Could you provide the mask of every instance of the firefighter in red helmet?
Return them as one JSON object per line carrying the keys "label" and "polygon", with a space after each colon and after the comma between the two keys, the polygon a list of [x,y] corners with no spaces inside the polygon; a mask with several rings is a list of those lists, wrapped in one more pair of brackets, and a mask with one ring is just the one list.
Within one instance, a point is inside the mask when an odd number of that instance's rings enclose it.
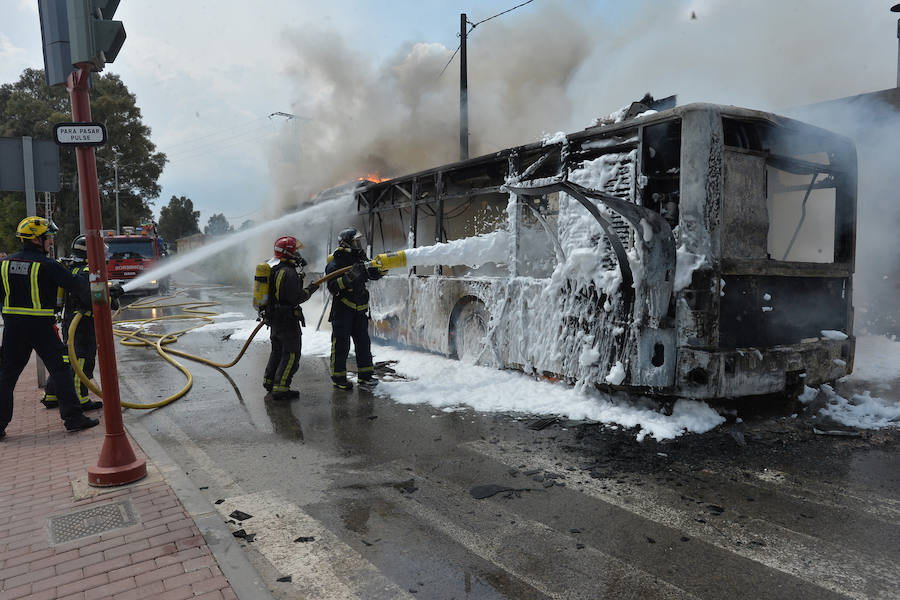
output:
{"label": "firefighter in red helmet", "polygon": [[271,350],[264,376],[264,387],[272,393],[273,398],[280,400],[299,398],[299,392],[290,388],[291,381],[298,368],[301,349],[301,324],[305,326],[304,316],[300,304],[308,300],[319,287],[314,282],[303,288],[304,275],[303,268],[307,263],[297,251],[304,246],[294,236],[283,236],[276,240],[274,246],[274,258],[279,261],[271,269],[269,280],[269,291],[270,299],[266,314],[267,323],[270,327]]}

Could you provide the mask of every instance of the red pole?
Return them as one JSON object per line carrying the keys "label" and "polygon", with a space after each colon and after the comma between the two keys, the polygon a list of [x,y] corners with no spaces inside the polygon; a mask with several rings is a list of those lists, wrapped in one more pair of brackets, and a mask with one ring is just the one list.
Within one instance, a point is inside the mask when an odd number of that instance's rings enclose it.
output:
{"label": "red pole", "polygon": [[[94,148],[87,146],[77,146],[76,151],[79,183],[86,237],[93,316],[98,348],[98,363],[103,394],[103,406],[106,434],[97,465],[88,469],[88,484],[95,486],[114,486],[130,483],[146,476],[146,460],[136,458],[126,435],[122,418],[107,283],[106,258],[100,232],[102,225]],[[88,89],[89,63],[79,65],[79,70],[70,74],[67,80],[74,122],[91,122],[91,113]]]}

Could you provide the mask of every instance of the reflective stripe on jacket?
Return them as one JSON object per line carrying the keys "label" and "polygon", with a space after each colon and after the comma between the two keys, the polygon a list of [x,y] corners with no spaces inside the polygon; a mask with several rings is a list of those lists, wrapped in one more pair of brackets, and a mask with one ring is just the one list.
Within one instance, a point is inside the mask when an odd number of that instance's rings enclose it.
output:
{"label": "reflective stripe on jacket", "polygon": [[20,251],[0,261],[0,279],[2,279],[2,314],[7,315],[34,316],[53,318],[57,299],[57,288],[62,287],[77,294],[89,301],[90,297],[88,282],[75,277],[62,264],[44,255],[34,244],[26,243]]}

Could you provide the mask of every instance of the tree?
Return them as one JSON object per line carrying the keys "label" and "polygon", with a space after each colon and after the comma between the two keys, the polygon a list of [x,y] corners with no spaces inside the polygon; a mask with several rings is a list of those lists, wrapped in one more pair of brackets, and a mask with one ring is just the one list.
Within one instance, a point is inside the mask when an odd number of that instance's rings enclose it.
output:
{"label": "tree", "polygon": [[[144,124],[134,95],[130,93],[118,75],[112,73],[96,74],[92,78],[91,98],[92,120],[103,123],[108,131],[108,144],[96,149],[102,222],[106,228],[114,227],[116,210],[114,172],[114,163],[118,163],[119,209],[120,223],[136,226],[152,219],[151,203],[162,191],[157,181],[166,162],[166,155],[157,151],[150,139],[151,129]],[[0,136],[11,137],[30,136],[36,139],[52,139],[53,124],[72,120],[68,94],[63,86],[47,87],[42,69],[25,69],[17,83],[0,85]],[[60,148],[61,190],[55,196],[54,220],[60,229],[57,239],[58,248],[67,248],[80,229],[77,172],[74,148]],[[0,206],[0,225],[12,221],[18,222],[25,217],[24,194],[14,193],[11,197],[23,199],[21,203],[4,201]],[[0,240],[7,252],[5,232],[1,232]]]}
{"label": "tree", "polygon": [[18,250],[22,244],[15,234],[19,222],[24,219],[26,210],[24,194],[5,193],[0,193],[0,251],[10,254]]}
{"label": "tree", "polygon": [[160,217],[157,229],[159,235],[171,243],[177,242],[178,239],[194,234],[199,233],[199,211],[194,211],[192,201],[184,196],[177,197],[173,195],[170,200],[168,206],[162,207],[160,211]]}
{"label": "tree", "polygon": [[207,226],[204,229],[204,233],[211,236],[224,234],[233,232],[234,228],[228,222],[223,213],[218,213],[213,215],[209,218]]}

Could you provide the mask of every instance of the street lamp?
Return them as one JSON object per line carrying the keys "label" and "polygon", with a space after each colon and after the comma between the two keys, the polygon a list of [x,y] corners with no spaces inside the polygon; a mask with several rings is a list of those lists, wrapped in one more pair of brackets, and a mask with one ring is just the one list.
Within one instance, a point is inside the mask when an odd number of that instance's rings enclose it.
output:
{"label": "street lamp", "polygon": [[116,231],[116,235],[120,235],[119,201],[118,169],[118,153],[114,153],[114,158],[113,162],[114,172],[115,200]]}
{"label": "street lamp", "polygon": [[[113,151],[113,158],[111,162],[114,170],[115,205],[115,218],[116,222],[115,231],[116,235],[120,235],[119,197],[118,172],[118,159],[121,155],[117,152]],[[109,164],[111,164],[109,160],[97,156],[96,160]]]}

